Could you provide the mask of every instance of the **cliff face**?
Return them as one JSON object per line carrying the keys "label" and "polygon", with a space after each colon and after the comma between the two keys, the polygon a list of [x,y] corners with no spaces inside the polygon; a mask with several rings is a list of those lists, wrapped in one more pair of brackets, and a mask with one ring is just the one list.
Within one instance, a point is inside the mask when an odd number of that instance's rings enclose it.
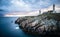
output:
{"label": "cliff face", "polygon": [[39,34],[46,34],[47,32],[52,33],[50,32],[55,33],[56,33],[60,31],[59,27],[60,29],[60,13],[44,13],[46,14],[42,14],[37,16],[31,16],[21,17],[16,20],[15,23],[19,25],[19,26],[22,30],[28,32],[26,33]]}

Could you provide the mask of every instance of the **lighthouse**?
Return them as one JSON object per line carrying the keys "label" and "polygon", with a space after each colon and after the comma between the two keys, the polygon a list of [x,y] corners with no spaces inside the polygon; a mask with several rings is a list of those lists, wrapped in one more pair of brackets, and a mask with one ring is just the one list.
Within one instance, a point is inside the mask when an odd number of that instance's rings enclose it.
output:
{"label": "lighthouse", "polygon": [[39,10],[39,14],[41,14],[41,10]]}
{"label": "lighthouse", "polygon": [[53,4],[53,13],[55,13],[55,4]]}

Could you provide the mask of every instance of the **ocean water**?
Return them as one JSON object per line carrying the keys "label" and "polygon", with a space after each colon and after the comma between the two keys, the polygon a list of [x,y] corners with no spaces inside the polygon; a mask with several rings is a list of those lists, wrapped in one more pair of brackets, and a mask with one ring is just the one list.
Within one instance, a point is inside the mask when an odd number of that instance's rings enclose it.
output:
{"label": "ocean water", "polygon": [[19,27],[16,23],[15,25],[15,20],[19,17],[0,17],[0,37],[35,37],[24,33],[20,28],[19,30]]}

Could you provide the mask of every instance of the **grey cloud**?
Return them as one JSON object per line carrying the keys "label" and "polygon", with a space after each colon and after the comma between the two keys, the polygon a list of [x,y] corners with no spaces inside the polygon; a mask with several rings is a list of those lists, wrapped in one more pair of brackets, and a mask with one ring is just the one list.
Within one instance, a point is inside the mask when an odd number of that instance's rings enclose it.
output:
{"label": "grey cloud", "polygon": [[7,6],[11,5],[10,1],[12,0],[0,0],[0,6]]}

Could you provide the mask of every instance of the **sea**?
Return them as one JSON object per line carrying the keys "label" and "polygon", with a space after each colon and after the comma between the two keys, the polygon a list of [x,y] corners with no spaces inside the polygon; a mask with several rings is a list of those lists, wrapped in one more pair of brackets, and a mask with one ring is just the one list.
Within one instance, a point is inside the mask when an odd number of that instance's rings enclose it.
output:
{"label": "sea", "polygon": [[21,31],[23,30],[19,28],[18,24],[15,24],[15,20],[19,17],[0,17],[0,37],[34,37],[36,36],[26,34],[24,31]]}

